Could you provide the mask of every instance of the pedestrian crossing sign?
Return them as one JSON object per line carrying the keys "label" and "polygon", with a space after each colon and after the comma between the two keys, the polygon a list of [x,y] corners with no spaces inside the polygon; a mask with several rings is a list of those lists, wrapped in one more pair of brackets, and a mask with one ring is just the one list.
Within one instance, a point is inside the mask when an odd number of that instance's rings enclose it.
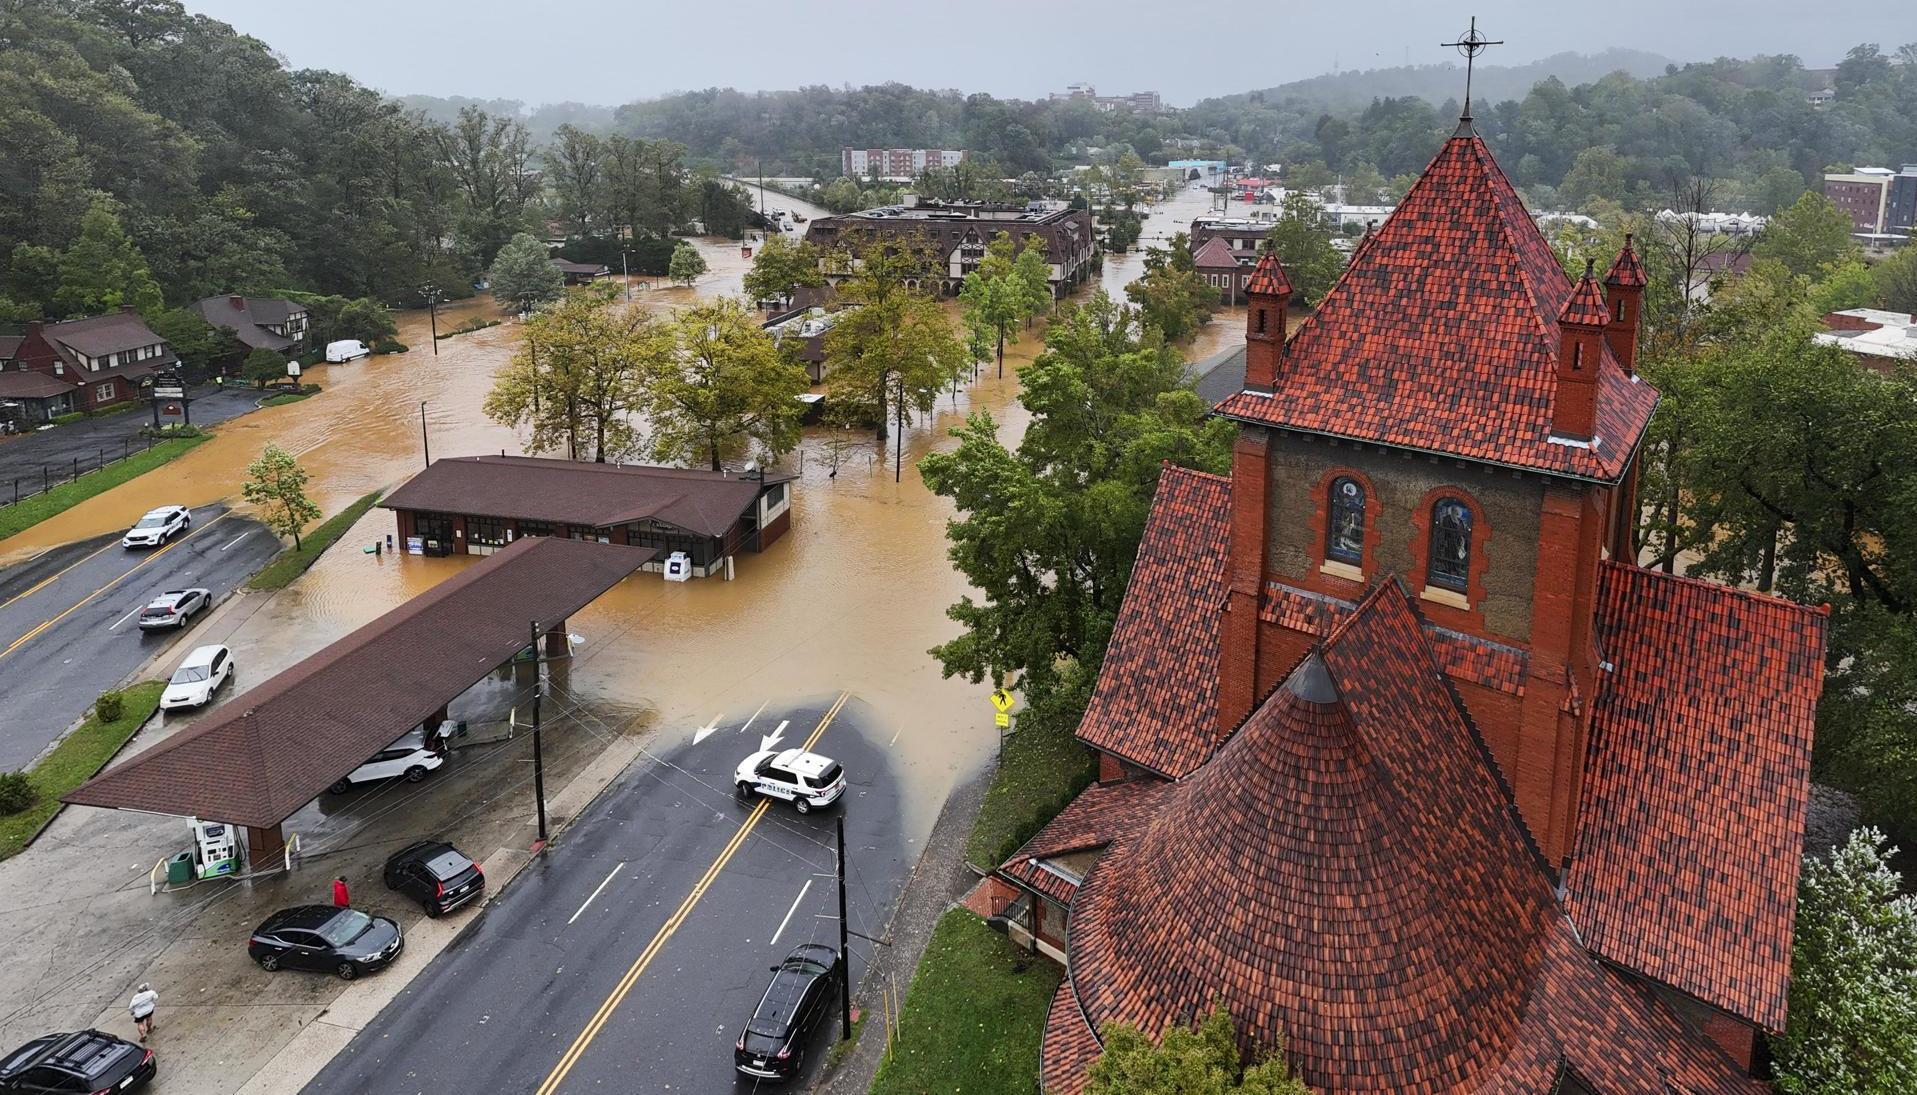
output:
{"label": "pedestrian crossing sign", "polygon": [[995,689],[991,696],[991,701],[995,709],[1002,714],[1009,711],[1015,702],[1013,696],[1005,688]]}

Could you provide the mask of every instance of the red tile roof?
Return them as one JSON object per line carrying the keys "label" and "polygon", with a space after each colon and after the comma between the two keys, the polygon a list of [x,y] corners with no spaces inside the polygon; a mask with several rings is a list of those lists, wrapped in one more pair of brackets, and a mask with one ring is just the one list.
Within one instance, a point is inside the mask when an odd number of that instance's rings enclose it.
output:
{"label": "red tile roof", "polygon": [[1603,294],[1587,262],[1587,272],[1578,280],[1559,313],[1558,319],[1561,324],[1586,327],[1603,328],[1608,324],[1610,317]]}
{"label": "red tile roof", "polygon": [[1634,248],[1633,236],[1627,234],[1625,244],[1614,260],[1604,279],[1605,284],[1631,288],[1644,288],[1648,283],[1648,278],[1644,267]]}
{"label": "red tile roof", "polygon": [[1081,740],[1156,772],[1175,776],[1193,769],[1208,755],[1216,737],[1216,665],[1220,611],[1225,595],[1229,478],[1167,465],[1164,469],[1094,693],[1077,733]]}
{"label": "red tile roof", "polygon": [[[1422,626],[1430,640],[1432,653],[1442,669],[1452,677],[1514,695],[1522,695],[1528,656],[1525,650],[1425,622]],[[1355,603],[1319,593],[1299,589],[1267,579],[1260,618],[1308,634],[1325,636],[1355,608]]]}
{"label": "red tile roof", "polygon": [[1044,867],[1044,860],[1107,846],[1145,817],[1165,783],[1155,780],[1145,779],[1089,786],[1036,835],[999,866],[998,872],[1058,901],[1070,904],[1078,883]]}
{"label": "red tile roof", "polygon": [[[1396,582],[1381,583],[1205,765],[1159,794],[1148,818],[1117,839],[1081,885],[1072,909],[1068,977],[1091,1030],[1126,1022],[1155,1038],[1221,999],[1249,1051],[1284,1040],[1293,1068],[1313,1087],[1364,1092],[1550,1092],[1566,1064],[1601,1091],[1651,1091],[1674,1083],[1698,1092],[1761,1092],[1699,1033],[1582,952],[1476,733],[1446,686],[1409,598]],[[1047,1033],[1060,1058],[1086,1055],[1071,1024],[1060,1000]],[[1072,1090],[1047,1064],[1048,1091]]]}
{"label": "red tile roof", "polygon": [[1597,632],[1611,671],[1604,675],[1594,717],[1575,854],[1567,885],[1567,905],[1592,952],[1773,1031],[1784,1027],[1797,885],[1816,706],[1821,687],[1826,612],[1714,584],[1606,562],[1601,577]]}
{"label": "red tile roof", "polygon": [[1040,1089],[1048,1095],[1078,1095],[1085,1085],[1087,1071],[1101,1050],[1101,1045],[1089,1027],[1073,991],[1071,983],[1069,979],[1061,983],[1048,1010],[1040,1051]]}
{"label": "red tile roof", "polygon": [[1390,218],[1378,229],[1283,352],[1275,397],[1241,394],[1221,403],[1217,413],[1240,420],[1594,480],[1614,481],[1623,475],[1656,403],[1655,390],[1625,374],[1607,350],[1599,366],[1595,446],[1569,446],[1549,441],[1556,388],[1557,317],[1573,285],[1480,138],[1465,134],[1450,139]]}
{"label": "red tile roof", "polygon": [[1287,295],[1294,291],[1282,264],[1274,252],[1267,250],[1260,257],[1246,285],[1246,293],[1251,294]]}

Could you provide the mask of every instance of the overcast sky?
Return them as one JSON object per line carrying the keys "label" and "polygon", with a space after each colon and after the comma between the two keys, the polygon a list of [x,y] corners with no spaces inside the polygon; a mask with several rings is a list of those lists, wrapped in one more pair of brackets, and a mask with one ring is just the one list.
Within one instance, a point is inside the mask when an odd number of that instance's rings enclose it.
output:
{"label": "overcast sky", "polygon": [[1474,13],[1489,36],[1509,42],[1491,52],[1490,63],[1520,64],[1563,51],[1596,52],[1613,46],[1643,49],[1681,60],[1792,51],[1814,67],[1832,64],[1853,44],[1874,38],[1888,51],[1917,38],[1917,4],[1906,0],[1611,0],[1601,3],[1554,0],[1473,0],[1455,5],[1416,0],[1372,0],[1361,5],[1134,0],[969,0],[929,3],[892,0],[709,0],[669,3],[647,0],[186,0],[187,5],[263,39],[296,66],[338,69],[386,92],[614,104],[680,90],[728,86],[746,90],[886,82],[1033,99],[1081,80],[1108,94],[1155,89],[1174,105],[1332,71],[1440,61],[1454,56],[1436,44],[1456,37]]}

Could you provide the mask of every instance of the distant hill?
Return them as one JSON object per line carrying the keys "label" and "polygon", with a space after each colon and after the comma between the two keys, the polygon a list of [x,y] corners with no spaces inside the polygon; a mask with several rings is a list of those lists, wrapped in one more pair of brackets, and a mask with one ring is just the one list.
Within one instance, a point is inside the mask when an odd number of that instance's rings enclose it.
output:
{"label": "distant hill", "polygon": [[[1374,98],[1416,96],[1437,104],[1460,98],[1464,87],[1462,64],[1445,63],[1358,70],[1322,75],[1240,95],[1223,97],[1228,101],[1261,94],[1268,103],[1294,99],[1316,102],[1328,109],[1363,108]],[[1591,82],[1619,69],[1641,79],[1661,75],[1672,60],[1646,51],[1616,48],[1595,54],[1560,53],[1529,64],[1513,66],[1479,65],[1474,78],[1473,96],[1481,103],[1523,98],[1534,85],[1554,75],[1568,87]]]}
{"label": "distant hill", "polygon": [[412,110],[419,110],[430,120],[446,123],[455,121],[463,107],[475,106],[491,114],[517,118],[525,124],[536,142],[546,142],[560,125],[569,123],[587,130],[605,131],[611,128],[615,108],[574,102],[549,103],[530,108],[518,99],[485,99],[462,96],[444,97],[414,94],[395,97],[395,101]]}

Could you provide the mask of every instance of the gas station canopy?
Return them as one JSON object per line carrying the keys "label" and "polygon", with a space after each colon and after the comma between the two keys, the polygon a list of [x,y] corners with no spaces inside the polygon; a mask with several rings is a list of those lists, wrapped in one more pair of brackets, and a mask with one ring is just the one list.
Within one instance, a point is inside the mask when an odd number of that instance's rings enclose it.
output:
{"label": "gas station canopy", "polygon": [[197,817],[260,829],[275,827],[405,731],[425,721],[532,642],[531,625],[545,635],[654,557],[653,549],[528,536],[374,620],[215,710],[196,725],[115,766],[62,797],[66,803]]}

